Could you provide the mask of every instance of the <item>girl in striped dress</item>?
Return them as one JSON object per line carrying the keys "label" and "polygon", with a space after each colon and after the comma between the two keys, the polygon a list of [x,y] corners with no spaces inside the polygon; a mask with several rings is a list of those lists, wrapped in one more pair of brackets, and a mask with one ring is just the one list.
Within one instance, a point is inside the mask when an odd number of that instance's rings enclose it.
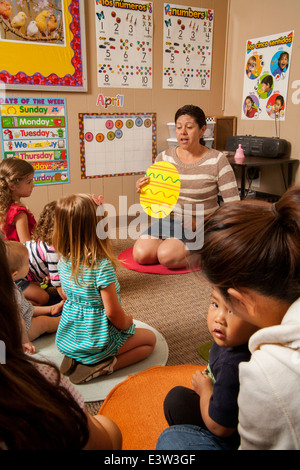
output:
{"label": "girl in striped dress", "polygon": [[56,344],[59,351],[65,356],[61,366],[61,372],[69,377],[74,384],[87,382],[95,377],[112,372],[146,358],[153,350],[157,339],[151,330],[135,327],[132,316],[125,313],[120,303],[119,292],[120,288],[114,268],[114,259],[109,246],[108,234],[100,228],[104,213],[102,197],[78,194],[60,199],[56,206],[53,245],[60,258],[58,265],[58,270],[63,292],[66,297],[59,327],[56,336]]}

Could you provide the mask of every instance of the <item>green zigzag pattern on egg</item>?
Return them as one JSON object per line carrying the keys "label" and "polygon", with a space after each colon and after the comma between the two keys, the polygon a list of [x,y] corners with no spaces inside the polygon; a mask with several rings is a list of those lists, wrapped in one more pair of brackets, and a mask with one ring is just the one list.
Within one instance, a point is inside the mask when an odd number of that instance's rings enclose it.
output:
{"label": "green zigzag pattern on egg", "polygon": [[148,168],[146,174],[149,178],[149,183],[143,186],[140,197],[140,203],[146,213],[152,217],[159,218],[163,218],[170,214],[170,213],[177,202],[180,191],[180,176],[175,166],[171,163],[162,161],[155,163]]}

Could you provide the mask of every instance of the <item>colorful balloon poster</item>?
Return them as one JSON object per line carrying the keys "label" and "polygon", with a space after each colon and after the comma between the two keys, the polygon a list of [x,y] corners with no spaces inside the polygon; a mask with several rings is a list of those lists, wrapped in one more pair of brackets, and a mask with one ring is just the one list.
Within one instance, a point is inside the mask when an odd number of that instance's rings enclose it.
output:
{"label": "colorful balloon poster", "polygon": [[35,171],[34,176],[34,183],[37,185],[45,185],[63,183],[69,183],[69,154],[68,147],[66,103],[65,99],[45,98],[0,97],[0,131],[2,146],[2,152],[3,158],[16,157],[28,161],[33,167]]}
{"label": "colorful balloon poster", "polygon": [[210,90],[212,55],[213,27],[214,11],[210,9],[206,9],[198,7],[190,7],[164,3],[164,14],[163,59],[163,88],[167,89]]}
{"label": "colorful balloon poster", "polygon": [[244,70],[244,82],[243,91],[242,114],[241,118],[245,120],[249,119],[262,120],[285,120],[289,74],[291,62],[294,31],[287,31],[287,32],[259,38],[248,40],[246,46],[246,56]]}
{"label": "colorful balloon poster", "polygon": [[153,69],[152,62],[153,16],[153,2],[148,2],[139,0],[136,2],[124,2],[121,0],[95,0],[95,7],[97,58],[97,63],[98,87],[119,87],[152,89],[152,73]]}
{"label": "colorful balloon poster", "polygon": [[81,179],[91,178],[106,177],[144,173],[153,162],[156,157],[157,152],[156,141],[156,113],[145,113],[133,114],[129,113],[119,114],[115,114],[79,113],[79,120],[80,155],[81,159]]}

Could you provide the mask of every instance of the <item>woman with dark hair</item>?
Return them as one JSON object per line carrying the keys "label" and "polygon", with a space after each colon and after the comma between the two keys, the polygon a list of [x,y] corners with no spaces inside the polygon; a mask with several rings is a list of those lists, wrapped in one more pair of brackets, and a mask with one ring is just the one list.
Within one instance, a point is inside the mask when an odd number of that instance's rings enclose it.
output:
{"label": "woman with dark hair", "polygon": [[[300,449],[300,411],[297,391],[300,387],[300,370],[299,366],[300,350],[300,187],[293,187],[288,190],[277,203],[272,204],[260,201],[247,200],[225,205],[207,218],[204,231],[204,246],[199,252],[202,271],[209,282],[219,292],[227,306],[234,314],[259,328],[249,339],[250,361],[239,365],[240,390],[238,399],[239,413],[239,422],[238,429],[241,441],[240,448],[244,450],[291,450]],[[159,449],[170,448],[170,439],[166,447],[166,439],[171,429],[175,449],[188,449],[186,436],[193,434],[194,445],[193,450],[211,448],[211,441],[206,440],[204,448],[200,427],[167,428],[159,440]]]}
{"label": "woman with dark hair", "polygon": [[22,349],[21,332],[18,310],[14,300],[13,286],[8,267],[4,244],[0,239],[0,355],[0,448],[11,450],[33,450],[84,449],[107,450],[121,449],[122,438],[119,428],[108,418],[98,415],[93,417],[85,410],[83,399],[66,377],[61,377],[58,368],[54,365],[39,361],[25,354]]}
{"label": "woman with dark hair", "polygon": [[[218,206],[218,194],[220,193],[225,203],[231,201],[239,199],[238,191],[234,173],[224,154],[216,150],[205,147],[203,138],[206,128],[206,117],[202,109],[193,105],[186,105],[176,111],[175,115],[176,135],[178,143],[177,148],[170,148],[160,153],[156,158],[156,162],[168,162],[174,165],[178,171],[180,178],[180,192],[178,200],[170,216],[153,223],[141,236],[134,245],[133,254],[135,261],[141,264],[154,264],[159,263],[170,268],[179,268],[187,266],[187,256],[195,234],[195,228],[197,238],[197,228],[203,222],[202,217],[216,210]],[[137,192],[141,192],[143,186],[149,182],[149,178],[143,177],[136,182]],[[190,227],[187,227],[186,219],[189,219]]]}

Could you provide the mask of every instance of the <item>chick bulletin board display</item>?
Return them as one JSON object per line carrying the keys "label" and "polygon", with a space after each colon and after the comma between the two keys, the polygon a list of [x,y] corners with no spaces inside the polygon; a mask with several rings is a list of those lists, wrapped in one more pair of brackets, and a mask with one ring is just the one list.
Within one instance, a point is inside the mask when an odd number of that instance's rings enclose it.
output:
{"label": "chick bulletin board display", "polygon": [[0,82],[4,83],[8,89],[37,89],[64,90],[72,88],[72,91],[86,91],[87,85],[86,70],[85,47],[84,14],[84,5],[83,0],[43,0],[39,1],[27,0],[1,0],[0,5]]}
{"label": "chick bulletin board display", "polygon": [[249,40],[246,45],[246,55],[244,73],[243,102],[242,105],[242,119],[275,120],[285,120],[289,74],[291,63],[294,30],[281,33]]}
{"label": "chick bulletin board display", "polygon": [[163,88],[170,89],[185,89],[210,90],[211,69],[214,11],[209,9],[183,6],[166,3],[164,5],[164,16],[163,57]]}
{"label": "chick bulletin board display", "polygon": [[123,175],[144,173],[153,162],[156,157],[157,150],[156,139],[156,113],[122,114],[87,114],[79,113],[79,120],[80,151],[81,159],[81,179]]}
{"label": "chick bulletin board display", "polygon": [[14,157],[28,161],[33,167],[35,171],[34,176],[34,181],[35,185],[45,185],[63,183],[69,183],[69,170],[67,124],[65,99],[43,98],[0,97],[0,128],[3,158]]}
{"label": "chick bulletin board display", "polygon": [[153,28],[153,2],[140,1],[132,2],[124,2],[121,0],[95,0],[95,7],[97,48],[97,63],[98,87],[116,87],[139,88],[152,89],[152,50]]}

